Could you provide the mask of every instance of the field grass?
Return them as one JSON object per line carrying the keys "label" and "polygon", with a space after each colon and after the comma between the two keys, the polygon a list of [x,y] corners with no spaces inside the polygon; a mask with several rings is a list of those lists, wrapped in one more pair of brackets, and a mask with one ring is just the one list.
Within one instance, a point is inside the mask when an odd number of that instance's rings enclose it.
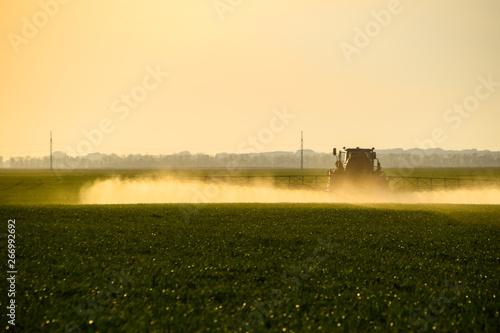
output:
{"label": "field grass", "polygon": [[[159,332],[253,331],[286,332],[419,331],[496,332],[500,330],[500,300],[499,289],[500,208],[496,206],[380,206],[370,207],[323,204],[213,204],[207,205],[29,206],[1,206],[2,219],[15,218],[17,226],[18,312],[17,329],[32,331]],[[0,306],[4,307],[6,294],[2,293]],[[186,210],[191,212],[189,221],[185,219]]]}
{"label": "field grass", "polygon": [[[132,178],[152,175],[152,171],[116,171],[76,170],[59,175],[45,171],[5,171],[0,172],[0,211],[2,220],[16,219],[17,313],[15,330],[31,332],[239,332],[366,332],[370,331],[393,332],[500,332],[500,205],[412,205],[390,204],[365,205],[327,204],[226,204],[76,205],[81,187],[95,180],[113,177]],[[495,177],[496,170],[469,170],[453,169],[445,172],[447,177]],[[297,174],[289,171],[249,170],[244,175]],[[214,170],[168,172],[181,176],[217,174]],[[419,170],[420,175],[444,176],[445,170]],[[6,252],[5,225],[0,240],[2,251]],[[7,292],[0,294],[0,307],[6,308]],[[317,170],[304,170],[304,174],[322,174]]]}

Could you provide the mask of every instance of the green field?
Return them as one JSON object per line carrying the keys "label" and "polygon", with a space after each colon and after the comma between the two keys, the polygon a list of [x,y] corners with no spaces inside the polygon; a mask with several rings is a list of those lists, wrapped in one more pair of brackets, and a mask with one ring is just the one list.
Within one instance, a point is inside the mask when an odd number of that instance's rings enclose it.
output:
{"label": "green field", "polygon": [[[500,332],[500,207],[492,205],[387,205],[303,204],[231,204],[77,205],[79,188],[89,181],[106,178],[118,174],[124,177],[137,177],[151,172],[127,171],[72,171],[59,181],[56,176],[39,171],[1,172],[0,209],[6,234],[8,219],[16,219],[16,301],[18,306],[15,331],[40,332],[206,332],[210,331],[229,332],[368,332],[373,331],[406,332]],[[5,309],[8,295],[4,291],[0,297],[0,306]],[[6,254],[5,235],[0,241]]]}

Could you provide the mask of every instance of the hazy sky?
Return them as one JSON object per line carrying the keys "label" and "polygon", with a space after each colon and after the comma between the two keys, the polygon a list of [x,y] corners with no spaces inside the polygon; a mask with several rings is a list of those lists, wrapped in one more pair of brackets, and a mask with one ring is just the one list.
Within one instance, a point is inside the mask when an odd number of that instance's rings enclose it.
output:
{"label": "hazy sky", "polygon": [[403,0],[399,1],[295,0],[178,0],[58,0],[24,1],[5,0],[0,3],[1,98],[0,155],[45,155],[48,150],[49,130],[53,131],[54,149],[74,154],[97,152],[168,154],[185,150],[210,153],[288,150],[293,152],[300,147],[300,130],[304,131],[305,148],[329,152],[333,146],[359,146],[383,148],[418,148],[420,140],[447,149],[471,148],[500,150],[500,0]]}

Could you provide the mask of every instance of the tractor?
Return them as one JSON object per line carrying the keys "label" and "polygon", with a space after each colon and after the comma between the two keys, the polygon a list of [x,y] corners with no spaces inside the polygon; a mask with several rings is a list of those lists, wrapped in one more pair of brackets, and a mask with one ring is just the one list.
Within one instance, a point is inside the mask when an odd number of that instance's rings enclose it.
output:
{"label": "tractor", "polygon": [[345,189],[348,187],[356,190],[361,189],[371,190],[372,189],[388,189],[388,182],[386,176],[381,170],[382,169],[374,148],[369,149],[365,148],[347,148],[343,147],[343,150],[339,150],[337,155],[337,149],[333,148],[333,155],[337,158],[336,163],[336,168],[328,171],[328,191],[334,191],[338,189]]}

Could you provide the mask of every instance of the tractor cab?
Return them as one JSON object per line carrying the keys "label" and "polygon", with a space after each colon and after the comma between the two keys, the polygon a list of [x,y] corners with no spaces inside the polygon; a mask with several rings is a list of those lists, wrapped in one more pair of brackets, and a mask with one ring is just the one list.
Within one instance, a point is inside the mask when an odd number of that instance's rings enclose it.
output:
{"label": "tractor cab", "polygon": [[346,171],[347,173],[355,175],[360,174],[366,174],[381,170],[380,162],[376,156],[376,152],[374,152],[374,148],[369,149],[356,147],[357,148],[345,148],[344,146],[343,151],[339,151],[338,156],[336,148],[333,149],[333,155],[337,157],[337,162],[336,164],[337,170]]}
{"label": "tractor cab", "polygon": [[354,184],[366,183],[367,179],[372,184],[374,179],[377,182],[385,182],[385,177],[381,171],[381,166],[374,150],[376,148],[347,148],[343,147],[343,150],[339,150],[338,155],[336,147],[333,150],[333,155],[337,157],[336,168],[329,171],[329,189],[336,181],[341,183],[347,181]]}

